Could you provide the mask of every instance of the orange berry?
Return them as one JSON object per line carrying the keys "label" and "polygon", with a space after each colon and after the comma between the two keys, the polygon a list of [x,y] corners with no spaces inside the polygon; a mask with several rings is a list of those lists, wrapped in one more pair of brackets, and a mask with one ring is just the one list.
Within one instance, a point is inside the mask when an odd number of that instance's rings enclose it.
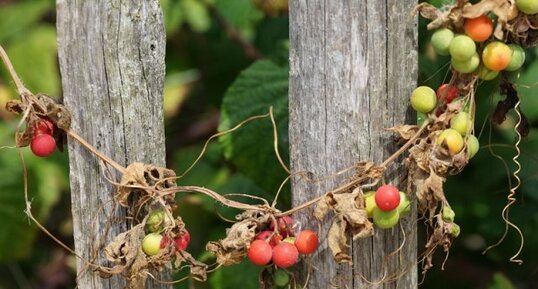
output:
{"label": "orange berry", "polygon": [[484,49],[482,53],[482,60],[485,67],[491,70],[496,71],[500,71],[506,68],[510,64],[512,56],[512,51],[509,46],[499,41],[495,41],[488,44]]}
{"label": "orange berry", "polygon": [[493,31],[493,24],[491,19],[487,15],[483,15],[476,18],[470,18],[466,19],[464,23],[464,27],[465,33],[475,41],[478,42],[482,42],[488,39],[491,35]]}

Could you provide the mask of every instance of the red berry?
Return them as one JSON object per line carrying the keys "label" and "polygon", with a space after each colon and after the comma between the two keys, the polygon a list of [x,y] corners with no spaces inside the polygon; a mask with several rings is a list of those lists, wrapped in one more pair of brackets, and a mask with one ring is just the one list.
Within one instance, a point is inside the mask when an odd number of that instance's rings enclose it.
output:
{"label": "red berry", "polygon": [[254,240],[250,245],[247,252],[247,257],[253,264],[261,266],[268,264],[271,260],[273,252],[273,250],[270,245],[266,242],[262,240]]}
{"label": "red berry", "polygon": [[437,97],[439,100],[444,99],[446,103],[448,103],[452,102],[455,98],[459,96],[459,92],[457,88],[453,85],[449,85],[445,83],[438,88],[436,92]]}
{"label": "red berry", "polygon": [[281,236],[277,234],[273,232],[275,231],[266,230],[261,232],[256,236],[257,241],[258,240],[268,241],[269,237],[269,236],[273,235],[269,241],[269,245],[272,247],[274,247],[282,240],[282,236]]}
{"label": "red berry", "polygon": [[175,239],[175,249],[178,250],[185,251],[190,241],[190,235],[188,231],[184,231],[186,232]]}
{"label": "red berry", "polygon": [[42,119],[38,121],[37,121],[34,128],[34,136],[41,134],[47,134],[52,135],[54,132],[54,124],[50,121],[46,119]]}
{"label": "red berry", "polygon": [[55,140],[51,135],[47,134],[41,134],[34,136],[30,145],[30,147],[33,153],[37,156],[42,157],[46,157],[53,153],[55,149],[56,144]]}
{"label": "red berry", "polygon": [[294,243],[299,253],[306,254],[310,254],[316,251],[316,250],[318,246],[318,237],[316,233],[310,230],[306,230],[302,231],[296,236],[295,243]]}
{"label": "red berry", "polygon": [[[278,228],[278,233],[284,237],[284,238],[292,235],[293,219],[289,216],[285,216],[277,219]],[[274,231],[274,223],[272,222],[269,224],[269,228]]]}
{"label": "red berry", "polygon": [[277,267],[283,268],[287,268],[293,265],[297,262],[299,255],[298,249],[295,245],[288,242],[282,242],[273,248],[272,260]]}
{"label": "red berry", "polygon": [[399,190],[395,186],[389,185],[384,185],[377,189],[375,196],[375,201],[378,208],[383,211],[390,211],[397,208],[400,202],[400,197]]}

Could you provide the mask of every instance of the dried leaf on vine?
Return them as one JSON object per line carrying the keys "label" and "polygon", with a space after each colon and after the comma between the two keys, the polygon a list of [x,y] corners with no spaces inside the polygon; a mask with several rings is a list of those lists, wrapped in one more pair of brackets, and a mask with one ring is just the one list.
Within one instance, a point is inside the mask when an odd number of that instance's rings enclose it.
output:
{"label": "dried leaf on vine", "polygon": [[175,256],[174,267],[179,269],[182,264],[187,263],[190,270],[190,276],[196,280],[204,283],[207,279],[207,268],[208,266],[204,263],[200,262],[194,258],[191,254],[186,251],[179,250],[175,252]]}
{"label": "dried leaf on vine", "polygon": [[433,232],[429,237],[427,244],[425,245],[426,251],[424,258],[423,273],[429,270],[433,265],[433,258],[434,254],[439,246],[441,246],[444,252],[448,252],[451,246],[452,242],[454,238],[453,231],[454,223],[444,222],[439,214],[438,216]]}
{"label": "dried leaf on vine", "polygon": [[410,139],[418,132],[419,128],[417,125],[400,125],[393,127],[386,130],[391,131],[399,134],[399,137],[404,140],[408,140]]}
{"label": "dried leaf on vine", "polygon": [[[370,236],[373,234],[373,224],[368,220],[366,211],[364,208],[364,200],[361,192],[359,188],[350,193],[338,194],[327,193],[323,199],[326,205],[336,215],[329,230],[328,239],[328,243],[334,257],[337,262],[344,262],[351,263],[351,256],[349,256],[349,250],[348,237],[351,232],[353,240]],[[317,218],[322,215],[318,215]]]}
{"label": "dried leaf on vine", "polygon": [[494,124],[502,124],[506,118],[506,114],[512,109],[513,109],[519,100],[518,94],[514,87],[511,83],[505,81],[501,83],[499,88],[502,95],[506,95],[506,98],[503,100],[498,102],[496,109],[491,118]]}
{"label": "dried leaf on vine", "polygon": [[441,201],[441,203],[446,202],[446,200],[443,189],[443,185],[446,179],[440,176],[439,176],[431,169],[429,175],[423,171],[418,171],[413,174],[413,182],[415,187],[417,199],[419,206],[419,211],[430,214],[427,217],[431,220],[436,213],[437,206]]}
{"label": "dried leaf on vine", "polygon": [[[140,204],[145,203],[145,202],[148,197],[153,198],[157,197],[158,191],[174,187],[176,186],[175,178],[176,176],[174,171],[169,169],[142,163],[133,163],[127,167],[122,177],[120,184],[121,184],[116,195],[116,199],[119,204],[125,207],[129,207],[129,199],[132,194],[138,194]],[[174,194],[167,194],[162,197],[170,203],[174,203]]]}
{"label": "dried leaf on vine", "polygon": [[271,216],[268,214],[263,214],[258,211],[246,211],[239,216],[240,221],[234,224],[227,230],[225,238],[218,241],[211,241],[206,245],[206,249],[216,255],[217,260],[216,261],[218,264],[226,266],[240,263],[246,254],[249,245],[256,235],[256,229],[260,226],[269,222]]}
{"label": "dried leaf on vine", "polygon": [[443,27],[452,26],[461,27],[463,24],[463,19],[461,16],[461,9],[458,5],[446,6],[440,9],[428,3],[424,2],[417,5],[413,10],[413,14],[420,13],[421,16],[432,21],[427,25],[427,29],[431,30]]}
{"label": "dried leaf on vine", "polygon": [[489,12],[493,12],[497,17],[497,21],[505,23],[513,19],[518,15],[518,11],[516,6],[514,2],[509,0],[483,0],[473,5],[467,5],[463,7],[463,11],[462,16],[465,18],[476,18],[489,13]]}

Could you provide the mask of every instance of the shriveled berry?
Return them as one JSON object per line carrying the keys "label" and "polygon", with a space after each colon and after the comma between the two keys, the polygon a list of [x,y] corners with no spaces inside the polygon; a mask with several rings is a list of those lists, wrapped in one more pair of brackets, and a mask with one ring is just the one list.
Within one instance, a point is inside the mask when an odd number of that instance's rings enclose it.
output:
{"label": "shriveled berry", "polygon": [[41,119],[37,121],[34,128],[34,136],[41,134],[47,134],[52,135],[54,132],[54,124],[50,121],[46,119]]}
{"label": "shriveled berry", "polygon": [[[291,236],[292,234],[293,223],[293,219],[289,216],[284,216],[277,219],[278,228],[278,233],[284,237]],[[269,224],[269,228],[274,231],[274,223],[272,222]]]}
{"label": "shriveled berry", "polygon": [[266,242],[262,240],[254,240],[250,245],[247,252],[247,257],[253,264],[261,266],[268,264],[271,260],[273,254],[273,250],[270,245]]}
{"label": "shriveled berry", "polygon": [[40,134],[33,137],[30,146],[32,152],[37,156],[42,157],[46,157],[50,155],[54,152],[56,146],[56,142],[55,140],[51,135],[47,134]]}
{"label": "shriveled berry", "polygon": [[185,230],[185,232],[181,235],[175,238],[175,249],[178,250],[184,251],[187,248],[190,241],[190,236],[189,232]]}
{"label": "shriveled berry", "polygon": [[288,242],[282,242],[274,247],[272,259],[274,263],[277,267],[283,268],[287,268],[293,265],[298,261],[299,253],[295,245]]}
{"label": "shriveled berry", "polygon": [[317,234],[314,232],[310,230],[303,230],[296,236],[295,241],[294,243],[299,253],[304,254],[310,254],[316,251],[317,248],[319,243]]}
{"label": "shriveled berry", "polygon": [[445,83],[438,88],[436,92],[437,97],[439,100],[443,100],[447,103],[448,103],[452,102],[455,98],[459,96],[459,92],[457,88],[453,85],[448,85],[450,84]]}
{"label": "shriveled berry", "polygon": [[[268,241],[270,246],[273,247],[277,245],[282,240],[282,236],[277,234],[270,230],[266,230],[261,232],[256,236],[257,241],[258,240]],[[269,239],[270,237],[270,241]]]}
{"label": "shriveled berry", "polygon": [[166,226],[173,223],[174,221],[170,215],[166,213],[161,209],[159,209],[151,212],[146,222],[146,228],[147,228],[149,232],[158,232],[163,230],[165,226]]}

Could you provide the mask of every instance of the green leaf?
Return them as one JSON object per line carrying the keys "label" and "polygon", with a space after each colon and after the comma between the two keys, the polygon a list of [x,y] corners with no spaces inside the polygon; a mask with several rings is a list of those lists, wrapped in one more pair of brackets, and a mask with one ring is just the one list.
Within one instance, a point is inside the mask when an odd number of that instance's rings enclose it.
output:
{"label": "green leaf", "polygon": [[494,273],[492,282],[489,286],[488,289],[514,289],[516,288],[508,278],[502,273]]}
{"label": "green leaf", "polygon": [[211,274],[208,281],[212,289],[226,289],[249,288],[257,288],[259,284],[258,283],[258,276],[261,268],[254,265],[245,260],[240,264],[231,266],[223,267]]}
{"label": "green leaf", "polygon": [[207,8],[201,1],[193,0],[182,0],[182,8],[184,12],[185,21],[190,25],[193,31],[200,33],[205,32],[210,28],[211,22],[211,18],[208,12]]}
{"label": "green leaf", "polygon": [[[284,162],[288,163],[289,148],[288,135],[288,68],[279,66],[267,60],[262,60],[255,63],[241,73],[225,94],[222,105],[219,131],[224,131],[231,128],[239,123],[252,116],[266,114],[272,105],[278,131],[279,150]],[[263,189],[268,192],[276,192],[279,186],[286,176],[276,157],[273,146],[273,129],[269,118],[263,118],[248,123],[234,132],[223,135],[220,139],[225,156],[243,173],[252,179]]]}
{"label": "green leaf", "polygon": [[[2,149],[0,153],[0,225],[2,229],[0,236],[0,262],[8,261],[22,258],[28,255],[31,251],[38,229],[28,218],[25,214],[25,206],[23,182],[23,171],[17,149]],[[66,189],[68,180],[60,165],[52,158],[43,159],[33,156],[28,148],[22,148],[28,174],[28,191],[29,197],[32,202],[32,212],[35,217],[42,222],[46,220],[52,208],[58,201],[62,190]],[[4,140],[8,134],[13,135],[14,128],[9,129],[4,125],[0,125],[0,137]]]}
{"label": "green leaf", "polygon": [[45,25],[45,24],[26,33],[24,38],[19,38],[11,42],[7,48],[7,52],[18,74],[28,89],[35,93],[40,92],[53,96],[60,94],[60,86],[59,71],[57,63],[56,34],[55,29],[52,25]]}
{"label": "green leaf", "polygon": [[255,26],[263,17],[263,13],[254,7],[252,0],[216,0],[215,7],[220,14],[235,27],[240,30],[242,36],[249,40],[253,38],[255,31]]}
{"label": "green leaf", "polygon": [[0,10],[0,42],[4,43],[7,39],[13,37],[24,38],[27,36],[23,31],[32,25],[37,23],[46,12],[54,9],[53,2],[40,0],[42,1],[30,1],[19,3],[15,5],[3,6]]}

